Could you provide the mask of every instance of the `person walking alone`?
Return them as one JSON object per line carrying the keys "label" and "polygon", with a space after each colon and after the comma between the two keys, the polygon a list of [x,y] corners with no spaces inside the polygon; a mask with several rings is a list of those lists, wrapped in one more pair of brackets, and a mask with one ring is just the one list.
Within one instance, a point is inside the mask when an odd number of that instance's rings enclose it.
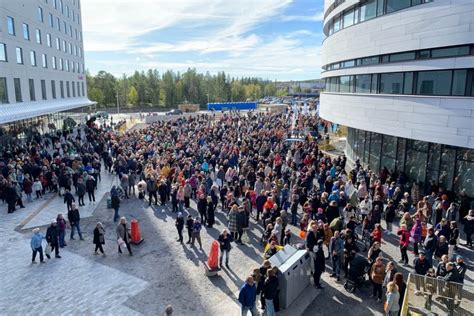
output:
{"label": "person walking alone", "polygon": [[119,214],[120,202],[121,202],[116,189],[115,186],[113,186],[111,192],[111,205],[114,210],[114,222],[115,222],[120,218]]}
{"label": "person walking alone", "polygon": [[32,258],[32,263],[36,265],[36,261],[35,261],[37,253],[39,253],[41,263],[45,263],[43,255],[42,240],[46,238],[40,233],[40,229],[38,228],[34,228],[33,230],[33,234],[31,238]]}
{"label": "person walking alone", "polygon": [[95,248],[94,255],[98,255],[98,249],[105,257],[105,253],[102,245],[106,244],[105,243],[105,231],[101,222],[98,222],[93,232],[93,243],[95,244]]}
{"label": "person walking alone", "polygon": [[77,229],[78,234],[80,238],[80,240],[84,240],[81,232],[80,225],[80,216],[79,211],[76,206],[74,202],[71,207],[73,208],[68,212],[68,219],[70,223],[71,228],[70,239],[74,241],[74,230]]}
{"label": "person walking alone", "polygon": [[121,217],[120,220],[119,224],[117,226],[116,231],[118,242],[118,252],[122,254],[121,246],[126,246],[130,256],[134,256],[133,255],[129,241],[128,225],[125,217]]}

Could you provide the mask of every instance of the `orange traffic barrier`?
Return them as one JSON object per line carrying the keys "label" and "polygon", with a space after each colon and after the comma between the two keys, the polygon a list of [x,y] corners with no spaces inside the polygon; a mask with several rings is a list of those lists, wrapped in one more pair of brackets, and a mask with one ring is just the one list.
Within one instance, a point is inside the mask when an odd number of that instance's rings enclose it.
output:
{"label": "orange traffic barrier", "polygon": [[211,248],[208,259],[207,264],[208,268],[212,270],[217,269],[218,269],[218,260],[219,244],[215,239],[212,243]]}
{"label": "orange traffic barrier", "polygon": [[144,241],[143,240],[141,237],[140,232],[139,224],[138,220],[134,219],[132,219],[131,222],[131,243],[134,244],[139,244]]}

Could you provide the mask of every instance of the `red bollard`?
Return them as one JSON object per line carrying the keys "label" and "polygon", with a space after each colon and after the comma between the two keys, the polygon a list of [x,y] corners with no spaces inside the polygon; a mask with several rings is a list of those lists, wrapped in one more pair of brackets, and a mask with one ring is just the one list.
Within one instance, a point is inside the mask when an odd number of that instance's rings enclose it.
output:
{"label": "red bollard", "polygon": [[132,219],[131,222],[131,243],[136,245],[141,243],[144,240],[141,238],[139,224],[138,220],[134,219]]}

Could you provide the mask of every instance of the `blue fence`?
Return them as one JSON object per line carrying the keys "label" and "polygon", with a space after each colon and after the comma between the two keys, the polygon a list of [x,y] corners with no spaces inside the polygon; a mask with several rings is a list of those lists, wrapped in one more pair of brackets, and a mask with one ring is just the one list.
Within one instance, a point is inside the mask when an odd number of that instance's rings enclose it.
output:
{"label": "blue fence", "polygon": [[257,103],[255,102],[223,102],[221,103],[208,103],[207,106],[208,110],[213,110],[217,111],[226,110],[246,110],[257,109]]}

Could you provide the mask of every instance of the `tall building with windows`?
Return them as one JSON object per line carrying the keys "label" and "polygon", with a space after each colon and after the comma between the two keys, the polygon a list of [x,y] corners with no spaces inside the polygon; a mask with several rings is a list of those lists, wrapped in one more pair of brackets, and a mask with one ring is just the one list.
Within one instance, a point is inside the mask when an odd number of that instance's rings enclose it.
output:
{"label": "tall building with windows", "polygon": [[474,2],[470,0],[345,0],[325,0],[324,28],[325,38],[322,51],[323,77],[326,81],[326,91],[320,95],[320,114],[324,119],[348,127],[346,154],[352,163],[357,159],[377,171],[386,166],[390,170],[405,173],[411,181],[419,183],[421,190],[427,193],[439,186],[450,191],[458,192],[464,189],[469,197],[474,197]]}
{"label": "tall building with windows", "polygon": [[64,118],[81,119],[94,103],[88,100],[85,73],[81,13],[81,5],[79,0],[17,0],[13,1],[0,1],[0,145],[10,137],[25,138],[63,128]]}

